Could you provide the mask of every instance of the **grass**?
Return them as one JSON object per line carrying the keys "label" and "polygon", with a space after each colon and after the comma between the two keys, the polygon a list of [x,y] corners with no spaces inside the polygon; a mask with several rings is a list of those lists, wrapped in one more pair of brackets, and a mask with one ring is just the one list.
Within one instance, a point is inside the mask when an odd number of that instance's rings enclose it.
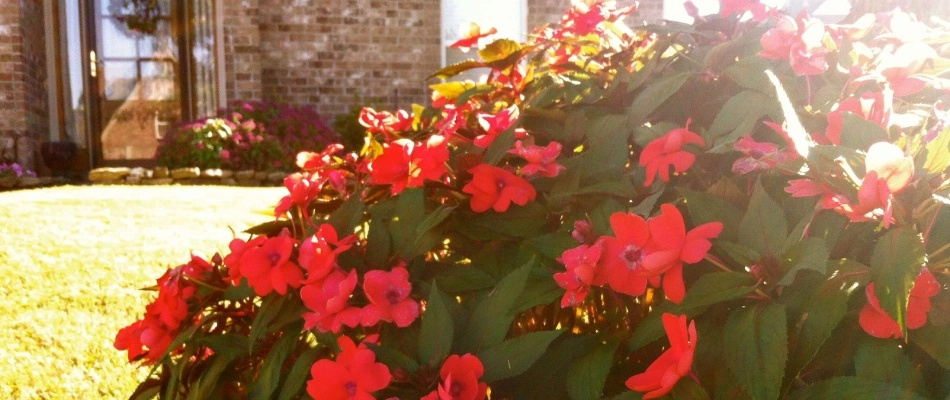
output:
{"label": "grass", "polygon": [[199,186],[144,187],[128,186],[94,186],[90,187],[62,187],[0,193],[0,316],[0,399],[125,399],[132,392],[148,369],[129,365],[125,355],[111,347],[117,330],[141,317],[152,296],[137,289],[153,284],[166,268],[186,262],[190,250],[203,252],[209,257],[216,251],[226,251],[231,235],[228,225],[239,231],[269,219],[264,213],[285,191],[281,188],[242,188]]}

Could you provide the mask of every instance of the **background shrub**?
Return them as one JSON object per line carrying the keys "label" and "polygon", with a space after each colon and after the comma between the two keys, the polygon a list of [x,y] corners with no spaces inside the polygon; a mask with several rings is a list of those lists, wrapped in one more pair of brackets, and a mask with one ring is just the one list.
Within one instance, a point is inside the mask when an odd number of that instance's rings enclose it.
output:
{"label": "background shrub", "polygon": [[318,112],[312,106],[297,106],[275,102],[253,101],[239,101],[220,111],[218,117],[201,119],[180,124],[172,128],[162,139],[156,154],[157,163],[172,168],[186,167],[213,168],[225,168],[239,170],[250,169],[262,171],[290,171],[295,154],[305,149],[322,148],[339,140],[339,135],[327,126]]}

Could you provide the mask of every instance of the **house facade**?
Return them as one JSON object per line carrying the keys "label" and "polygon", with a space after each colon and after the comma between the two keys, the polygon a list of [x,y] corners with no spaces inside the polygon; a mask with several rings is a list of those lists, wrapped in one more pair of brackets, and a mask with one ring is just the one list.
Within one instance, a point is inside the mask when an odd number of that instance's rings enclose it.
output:
{"label": "house facade", "polygon": [[[523,40],[527,32],[546,23],[558,23],[570,0],[19,0],[1,0],[0,5],[0,161],[12,161],[44,173],[41,146],[47,142],[73,142],[78,150],[68,163],[77,171],[103,166],[147,164],[163,132],[173,123],[207,115],[234,100],[269,100],[315,106],[327,119],[349,110],[356,102],[370,99],[391,109],[426,101],[432,71],[467,56],[445,46],[460,37],[459,26],[472,19],[484,26],[498,26],[499,34]],[[635,20],[656,20],[661,17],[663,0],[643,0]],[[618,5],[629,5],[633,0],[619,0]]]}

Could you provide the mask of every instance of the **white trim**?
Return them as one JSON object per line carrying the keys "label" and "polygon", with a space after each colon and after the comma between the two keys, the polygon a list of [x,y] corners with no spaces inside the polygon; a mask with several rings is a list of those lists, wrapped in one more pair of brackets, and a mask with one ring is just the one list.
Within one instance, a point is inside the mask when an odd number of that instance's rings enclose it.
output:
{"label": "white trim", "polygon": [[215,28],[215,39],[214,43],[216,52],[215,66],[217,71],[217,81],[216,83],[218,95],[218,105],[220,109],[226,107],[228,102],[226,89],[227,83],[226,79],[224,41],[224,31],[223,6],[220,0],[214,0]]}

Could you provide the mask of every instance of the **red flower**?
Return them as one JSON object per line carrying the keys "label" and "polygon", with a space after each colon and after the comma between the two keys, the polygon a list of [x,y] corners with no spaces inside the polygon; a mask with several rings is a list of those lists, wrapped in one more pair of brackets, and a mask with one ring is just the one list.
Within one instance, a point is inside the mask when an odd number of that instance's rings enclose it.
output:
{"label": "red flower", "polygon": [[722,232],[723,226],[721,222],[711,222],[698,226],[687,232],[682,215],[676,207],[670,204],[662,204],[661,213],[648,221],[650,242],[648,246],[649,252],[642,260],[639,274],[649,279],[654,286],[658,286],[661,276],[665,295],[674,303],[680,303],[685,296],[685,287],[682,274],[683,263],[693,264],[698,262],[705,257],[712,245],[710,240],[716,237]]}
{"label": "red flower", "polygon": [[556,273],[553,276],[557,284],[566,291],[561,301],[561,308],[577,305],[585,299],[592,285],[601,286],[608,280],[603,267],[600,263],[603,250],[603,240],[599,240],[591,246],[584,244],[575,248],[564,251],[558,262],[564,264],[567,270],[566,272]]}
{"label": "red flower", "polygon": [[258,296],[265,296],[273,291],[283,295],[287,293],[288,286],[296,288],[300,287],[303,276],[301,269],[290,259],[295,243],[294,239],[285,232],[278,236],[266,239],[257,246],[246,249],[241,257],[240,264],[240,272],[243,277],[247,278],[248,282]]}
{"label": "red flower", "polygon": [[515,144],[515,149],[509,150],[508,153],[515,154],[526,160],[529,164],[519,169],[522,176],[529,177],[535,174],[546,177],[556,177],[561,171],[566,170],[564,166],[553,162],[560,153],[562,148],[561,144],[557,142],[551,142],[545,147],[535,145],[524,147],[519,139]]}
{"label": "red flower", "polygon": [[484,366],[477,357],[471,354],[466,354],[461,356],[453,354],[444,361],[440,373],[442,381],[436,390],[421,399],[426,400],[482,400],[486,398],[488,387],[486,383],[478,381],[484,373]]}
{"label": "red flower", "polygon": [[760,40],[763,50],[758,54],[760,58],[770,59],[789,60],[794,71],[798,76],[822,74],[828,67],[824,57],[829,50],[825,45],[826,38],[830,39],[826,33],[824,25],[820,20],[810,18],[804,13],[796,19],[786,15],[779,20],[776,26],[765,33]]}
{"label": "red flower", "polygon": [[[927,320],[927,314],[931,309],[930,298],[939,293],[941,287],[930,271],[925,266],[916,279],[910,292],[907,305],[906,326],[910,329],[917,329],[925,325]],[[878,299],[875,294],[875,285],[872,281],[866,288],[866,296],[868,301],[859,314],[859,323],[864,331],[870,335],[879,338],[899,338],[903,336],[901,328],[893,318],[881,307]]]}
{"label": "red flower", "polygon": [[850,112],[876,124],[882,128],[887,129],[892,112],[893,100],[893,91],[887,89],[881,92],[865,92],[859,98],[851,97],[841,102],[836,109],[827,115],[828,125],[825,132],[825,136],[829,142],[836,145],[840,145],[840,138],[845,112]]}
{"label": "red flower", "polygon": [[296,165],[303,170],[310,172],[315,171],[333,163],[333,155],[343,150],[344,146],[343,145],[334,143],[329,145],[320,153],[310,152],[301,152],[296,155]]}
{"label": "red flower", "polygon": [[370,303],[362,309],[362,326],[375,326],[380,320],[388,322],[395,322],[398,327],[403,328],[411,325],[414,320],[419,317],[420,308],[418,303],[409,297],[412,289],[410,282],[408,281],[409,273],[402,265],[393,268],[391,272],[376,270],[370,271],[365,274],[363,288]]}
{"label": "red flower", "polygon": [[302,283],[311,283],[319,281],[325,277],[337,266],[336,261],[338,255],[350,248],[357,239],[353,234],[340,240],[333,226],[329,224],[321,224],[314,236],[304,240],[299,247],[298,261],[307,272],[307,279]]}
{"label": "red flower", "polygon": [[388,139],[393,137],[397,132],[409,131],[412,127],[413,116],[404,110],[397,111],[395,115],[387,111],[377,111],[368,107],[364,107],[360,112],[360,125],[363,125],[370,133],[381,134]]}
{"label": "red flower", "polygon": [[425,144],[418,144],[408,139],[397,140],[385,146],[383,152],[370,163],[371,177],[376,184],[392,184],[392,194],[397,194],[407,187],[421,187],[425,180],[438,181],[446,171],[445,164],[449,157],[449,152],[443,136],[433,134]]}
{"label": "red flower", "polygon": [[478,42],[482,39],[497,33],[497,29],[493,27],[486,31],[482,31],[480,26],[474,22],[470,22],[469,28],[464,37],[453,43],[449,47],[461,49],[463,51],[467,51],[471,48],[478,47]]}
{"label": "red flower", "polygon": [[472,181],[465,185],[461,191],[473,195],[470,204],[471,209],[476,212],[483,212],[491,208],[500,213],[506,211],[512,202],[522,206],[535,199],[536,191],[530,183],[506,170],[486,164],[480,164],[468,170],[473,176]]}
{"label": "red flower", "polygon": [[300,295],[305,306],[311,311],[303,315],[305,322],[304,329],[310,329],[314,327],[323,332],[330,331],[337,334],[343,325],[354,327],[358,325],[361,319],[361,310],[356,307],[348,306],[348,301],[357,284],[357,276],[355,270],[351,270],[348,275],[336,269],[321,281],[306,284],[301,288]]}
{"label": "red flower", "polygon": [[914,171],[913,158],[905,157],[902,150],[893,144],[885,142],[879,142],[872,145],[867,152],[866,161],[866,174],[861,183],[858,193],[858,201],[855,205],[845,199],[835,210],[849,217],[852,222],[867,221],[880,217],[885,228],[889,227],[893,220],[892,194],[903,190],[909,183],[913,177]]}
{"label": "red flower", "polygon": [[760,22],[767,18],[769,14],[773,14],[774,10],[764,4],[762,4],[757,0],[720,0],[720,17],[726,17],[733,14],[739,15],[741,17],[747,11],[751,12],[753,21]]}
{"label": "red flower", "polygon": [[266,237],[260,236],[247,242],[242,239],[236,238],[229,243],[229,248],[231,251],[223,260],[228,269],[228,280],[233,285],[239,285],[243,276],[241,273],[241,260],[244,254],[248,249],[258,247],[266,240]]}
{"label": "red flower", "polygon": [[611,214],[610,223],[616,237],[606,237],[603,242],[603,261],[609,285],[615,291],[633,296],[641,295],[646,291],[647,279],[642,270],[644,259],[648,256],[646,247],[650,238],[650,233],[647,223],[641,216],[630,213],[618,213]]}
{"label": "red flower", "polygon": [[305,220],[309,220],[309,204],[319,195],[321,188],[328,179],[317,174],[305,173],[294,173],[284,178],[284,184],[290,194],[280,199],[274,210],[275,217],[279,218],[287,213],[292,206],[296,205],[302,213]]}
{"label": "red flower", "polygon": [[891,53],[885,53],[880,56],[882,60],[878,65],[877,69],[883,77],[887,79],[896,96],[901,97],[917,93],[924,89],[929,82],[926,75],[919,74],[932,60],[939,57],[932,47],[921,42],[910,42],[901,45]]}
{"label": "red flower", "polygon": [[318,360],[311,368],[312,379],[307,382],[307,393],[315,399],[340,400],[372,400],[376,398],[371,393],[386,388],[392,380],[392,375],[386,365],[376,361],[375,353],[371,350],[362,345],[358,349],[349,337],[343,336],[338,339],[338,344],[343,350],[337,357],[336,361],[325,359]]}
{"label": "red flower", "polygon": [[520,114],[518,107],[515,104],[493,115],[485,113],[478,113],[477,118],[480,126],[485,133],[476,137],[473,144],[482,148],[487,148],[499,134],[512,126],[517,120]]}
{"label": "red flower", "polygon": [[866,173],[876,172],[879,179],[883,179],[890,193],[897,193],[903,190],[909,183],[912,179],[914,174],[914,162],[912,157],[905,156],[903,151],[895,145],[887,142],[879,142],[871,145],[868,150],[866,156]]}
{"label": "red flower", "polygon": [[675,172],[683,173],[695,162],[695,155],[682,150],[683,146],[690,143],[705,146],[703,139],[697,134],[688,130],[691,119],[686,122],[686,127],[672,130],[663,136],[654,140],[645,146],[640,156],[639,165],[646,167],[646,180],[643,186],[650,186],[658,172],[661,181],[669,182],[670,175],[669,170],[670,165],[674,167]]}
{"label": "red flower", "polygon": [[645,393],[642,399],[650,399],[659,397],[668,393],[680,379],[690,373],[696,344],[698,339],[694,321],[690,322],[688,328],[686,315],[676,316],[665,312],[662,317],[664,328],[671,345],[666,351],[649,366],[645,372],[630,377],[626,382],[626,386],[632,390]]}

